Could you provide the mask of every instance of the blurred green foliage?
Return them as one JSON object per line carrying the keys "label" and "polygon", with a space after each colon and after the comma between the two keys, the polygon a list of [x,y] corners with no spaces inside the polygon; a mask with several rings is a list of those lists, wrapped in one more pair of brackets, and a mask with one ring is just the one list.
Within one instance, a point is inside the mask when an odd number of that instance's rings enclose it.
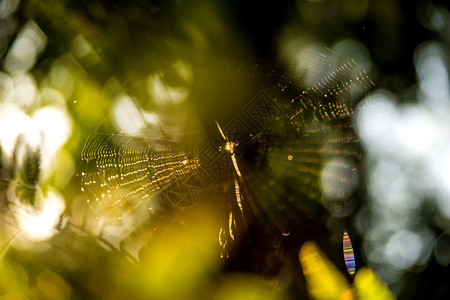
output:
{"label": "blurred green foliage", "polygon": [[[419,22],[422,12],[417,10],[428,5],[428,1],[351,0],[329,1],[245,1],[169,0],[135,1],[3,0],[0,4],[0,102],[2,111],[12,111],[19,121],[2,127],[1,135],[9,137],[10,150],[2,146],[0,174],[0,298],[7,299],[298,299],[310,297],[320,299],[380,299],[393,299],[392,295],[371,270],[365,268],[358,271],[352,287],[342,274],[344,269],[340,240],[334,233],[346,226],[352,227],[353,219],[330,219],[325,209],[315,201],[292,204],[292,198],[298,195],[297,184],[291,182],[282,187],[266,185],[259,190],[268,199],[275,198],[286,219],[278,216],[281,225],[289,219],[298,226],[296,235],[285,232],[283,247],[264,240],[273,233],[269,229],[255,236],[265,241],[249,248],[244,241],[234,260],[225,263],[219,259],[216,228],[220,227],[221,209],[214,206],[214,191],[205,191],[210,204],[201,203],[192,209],[156,210],[150,219],[134,223],[128,219],[111,221],[94,214],[80,188],[81,174],[86,167],[80,156],[85,141],[101,123],[113,117],[116,106],[122,96],[130,96],[140,111],[161,113],[167,124],[176,124],[183,118],[196,129],[204,127],[207,136],[216,133],[212,120],[229,121],[246,105],[235,89],[221,85],[224,69],[232,69],[245,63],[275,61],[280,57],[292,59],[304,48],[341,47],[347,56],[358,56],[368,67],[371,78],[378,86],[407,97],[416,78],[412,65],[415,46],[432,37],[449,43]],[[30,148],[21,142],[19,127],[27,120],[31,128],[40,126],[34,118],[41,108],[52,108],[65,117],[53,113],[45,126],[63,130],[53,145],[46,134],[37,135],[37,144]],[[21,224],[20,217],[40,215],[50,199],[61,212],[44,216],[48,221],[44,237],[37,238],[24,228],[37,227],[36,223]],[[304,256],[313,255],[325,268],[317,274],[316,269],[305,275],[305,262],[298,263],[297,254],[302,244],[309,240],[315,240],[333,263],[328,262],[317,247],[307,244]],[[358,264],[367,260],[362,253],[362,237],[354,237]],[[424,281],[433,288],[432,279],[413,274],[411,282]],[[355,197],[363,203],[367,201],[363,187]],[[414,297],[400,287],[397,295],[406,299]],[[276,256],[264,252],[269,248],[276,248]],[[24,76],[29,79],[21,88],[20,81]],[[284,172],[276,160],[273,168]],[[279,195],[295,195],[280,200]],[[436,265],[426,271],[432,275]],[[177,105],[176,97],[184,99]],[[329,274],[324,283],[323,274]]]}

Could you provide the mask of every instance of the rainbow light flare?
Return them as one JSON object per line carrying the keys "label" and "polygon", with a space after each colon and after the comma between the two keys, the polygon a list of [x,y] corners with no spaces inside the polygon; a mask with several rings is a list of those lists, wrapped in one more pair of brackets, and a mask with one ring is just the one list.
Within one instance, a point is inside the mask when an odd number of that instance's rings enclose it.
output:
{"label": "rainbow light flare", "polygon": [[343,238],[343,247],[344,259],[347,270],[352,277],[355,273],[356,268],[355,267],[355,260],[354,253],[352,245],[351,240],[347,232],[348,231],[344,231]]}

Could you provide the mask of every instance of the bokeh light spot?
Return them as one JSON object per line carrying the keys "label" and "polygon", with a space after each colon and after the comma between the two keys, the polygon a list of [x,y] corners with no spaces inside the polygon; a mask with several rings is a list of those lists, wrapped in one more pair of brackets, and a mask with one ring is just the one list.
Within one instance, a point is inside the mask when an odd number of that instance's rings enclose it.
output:
{"label": "bokeh light spot", "polygon": [[13,74],[21,74],[30,70],[35,64],[37,57],[46,46],[47,38],[46,36],[34,21],[29,21],[22,29],[7,54],[4,64],[4,68],[9,72]]}
{"label": "bokeh light spot", "polygon": [[418,259],[423,247],[423,242],[420,236],[413,232],[406,230],[402,230],[392,235],[386,245],[385,253],[391,265],[396,268],[401,270],[406,269],[412,266]]}
{"label": "bokeh light spot", "polygon": [[144,127],[145,123],[141,112],[136,106],[136,105],[130,97],[126,95],[119,97],[115,103],[113,110],[116,124],[117,124],[119,130],[125,132],[129,134],[137,134],[141,133],[140,130]]}
{"label": "bokeh light spot", "polygon": [[17,209],[16,217],[20,227],[27,235],[31,240],[45,240],[52,236],[56,233],[56,226],[59,220],[60,216],[63,212],[65,208],[64,199],[59,193],[53,190],[49,190],[45,196],[40,199],[40,204],[37,208],[26,205],[20,205]]}
{"label": "bokeh light spot", "polygon": [[357,185],[358,177],[355,165],[348,160],[341,158],[334,158],[327,161],[321,172],[321,187],[322,191],[326,197],[333,199],[342,199],[346,198],[352,194],[355,189]]}
{"label": "bokeh light spot", "polygon": [[15,103],[24,108],[29,109],[32,105],[35,99],[37,92],[36,82],[33,77],[29,74],[24,74],[13,78],[14,82],[15,94]]}
{"label": "bokeh light spot", "polygon": [[444,266],[448,266],[450,263],[450,234],[447,232],[443,232],[438,238],[436,242],[435,251],[434,249],[436,259],[438,263]]}

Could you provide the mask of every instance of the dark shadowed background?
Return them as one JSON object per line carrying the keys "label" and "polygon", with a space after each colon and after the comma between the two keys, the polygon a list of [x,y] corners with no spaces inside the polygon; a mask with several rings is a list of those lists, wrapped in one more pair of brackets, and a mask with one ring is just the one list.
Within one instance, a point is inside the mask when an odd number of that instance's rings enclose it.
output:
{"label": "dark shadowed background", "polygon": [[[450,41],[450,7],[443,1],[357,0],[235,1],[204,0],[148,1],[0,0],[0,216],[0,296],[6,299],[298,299],[309,298],[307,283],[298,259],[298,250],[307,241],[314,241],[350,284],[342,254],[342,233],[347,229],[353,242],[357,269],[368,265],[399,299],[444,299],[450,294],[448,265],[450,261],[450,120],[449,49]],[[264,135],[269,123],[253,123],[240,145],[239,159],[243,180],[229,161],[225,175],[204,179],[202,173],[186,179],[184,168],[159,179],[177,187],[159,196],[163,201],[128,209],[133,213],[117,216],[115,208],[101,204],[107,193],[90,196],[88,172],[94,168],[105,170],[118,162],[107,159],[121,143],[149,145],[158,151],[151,159],[167,159],[165,168],[182,155],[181,167],[196,168],[195,153],[208,149],[224,155],[228,150],[218,134],[218,125],[229,129],[264,97],[281,116],[283,109],[274,95],[263,86],[284,83],[300,93],[290,72],[315,60],[309,53],[324,54],[357,64],[366,71],[372,83],[352,104],[350,137],[357,136],[358,148],[351,150],[356,162],[345,170],[357,173],[348,196],[348,210],[331,209],[302,185],[326,194],[326,188],[306,179],[284,180],[282,159],[264,154],[270,147],[294,139],[289,130],[273,128],[274,136]],[[228,211],[239,214],[239,207],[230,208],[229,199],[241,193],[251,217],[229,226]],[[218,229],[235,227],[247,229],[227,236],[233,251],[218,241]],[[139,147],[131,154],[121,162],[140,165]],[[138,184],[130,183],[134,193],[125,196],[141,195]],[[174,198],[184,194],[187,181],[190,200]],[[89,164],[90,158],[99,154],[104,161]],[[265,165],[270,165],[277,178],[269,178]],[[152,142],[132,138],[145,135]],[[255,211],[250,202],[261,203]],[[180,173],[181,182],[172,178]],[[181,140],[186,148],[177,148]]]}

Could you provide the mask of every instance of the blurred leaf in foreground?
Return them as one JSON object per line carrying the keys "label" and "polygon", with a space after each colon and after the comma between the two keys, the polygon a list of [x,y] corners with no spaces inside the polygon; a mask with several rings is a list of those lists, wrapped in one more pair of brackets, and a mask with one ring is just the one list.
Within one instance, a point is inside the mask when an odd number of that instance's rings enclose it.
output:
{"label": "blurred leaf in foreground", "polygon": [[307,283],[309,293],[313,298],[318,300],[327,299],[383,299],[388,300],[395,299],[394,295],[390,292],[386,285],[380,281],[376,274],[370,268],[362,268],[356,274],[353,287],[350,286],[344,275],[340,273],[338,269],[329,261],[319,249],[315,243],[311,242],[307,242],[302,247],[299,253],[299,257]]}

